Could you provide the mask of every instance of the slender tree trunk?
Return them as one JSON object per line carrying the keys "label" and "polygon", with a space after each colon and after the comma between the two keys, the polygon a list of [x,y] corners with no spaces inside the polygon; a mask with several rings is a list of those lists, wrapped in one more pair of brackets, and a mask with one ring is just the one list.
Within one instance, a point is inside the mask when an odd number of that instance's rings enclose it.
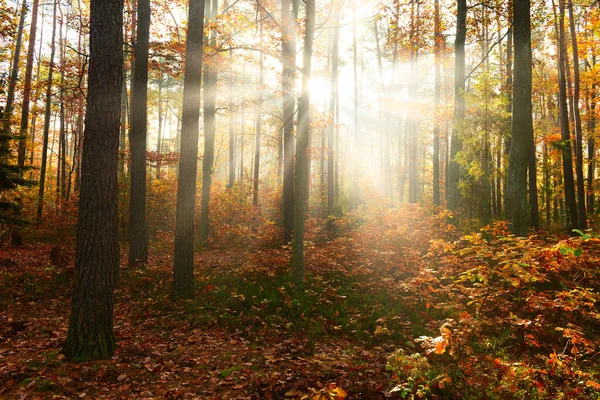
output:
{"label": "slender tree trunk", "polygon": [[130,204],[129,237],[129,267],[138,267],[147,263],[148,259],[148,230],[146,216],[147,189],[146,185],[147,115],[148,69],[149,37],[151,14],[151,7],[150,0],[137,0],[137,27],[136,42],[134,52],[134,59],[133,82],[131,92],[131,124],[129,134],[129,140],[131,156],[130,169]]}
{"label": "slender tree trunk", "polygon": [[156,172],[156,179],[160,179],[161,175],[161,171],[162,143],[164,133],[163,126],[163,120],[166,120],[163,115],[163,109],[162,86],[162,77],[160,77],[161,81],[159,81],[158,88],[158,128],[156,152],[158,157],[157,161]]}
{"label": "slender tree trunk", "polygon": [[[201,243],[207,243],[209,234],[209,211],[214,159],[214,147],[216,128],[216,101],[217,81],[218,77],[216,68],[212,65],[205,65],[204,76],[203,96],[204,140],[204,150],[202,162],[202,195],[201,206],[200,233],[199,237]],[[206,4],[207,19],[207,23],[211,23],[217,15],[218,5],[218,0],[213,0]],[[216,33],[211,29],[208,39],[211,47],[216,47]]]}
{"label": "slender tree trunk", "polygon": [[233,109],[234,105],[234,92],[233,85],[234,81],[233,68],[233,52],[234,51],[230,50],[230,56],[229,87],[229,117],[228,115],[229,123],[229,161],[228,186],[229,188],[233,187],[235,180],[235,168],[236,164],[235,153],[235,135],[234,124],[235,126]]}
{"label": "slender tree trunk", "polygon": [[[418,126],[416,107],[407,114],[407,149],[409,184],[409,203],[413,204],[417,202],[418,197]],[[417,104],[418,90],[418,80],[417,76],[418,56],[418,50],[417,43],[419,35],[418,29],[420,4],[418,0],[413,0],[412,3],[411,19],[410,52],[411,71],[409,85],[409,97],[413,103]],[[415,2],[416,4],[416,13],[415,10]]]}
{"label": "slender tree trunk", "polygon": [[434,76],[435,81],[434,86],[434,112],[433,145],[433,205],[440,206],[440,165],[439,161],[440,157],[440,131],[439,110],[441,99],[441,73],[440,69],[441,59],[441,41],[442,43],[440,8],[439,0],[435,0],[434,11],[434,50],[435,48],[434,61],[435,65]]}
{"label": "slender tree trunk", "polygon": [[200,108],[200,95],[201,89],[204,19],[205,0],[189,0],[188,15],[189,24],[187,34],[183,95],[180,156],[176,213],[174,268],[172,299],[185,298],[190,298],[194,295],[195,289],[193,276],[194,268],[194,217],[196,186]]}
{"label": "slender tree trunk", "polygon": [[566,69],[565,65],[566,59],[566,48],[564,23],[565,9],[565,5],[563,0],[559,0],[559,15],[558,19],[559,25],[557,34],[558,40],[559,66],[559,97],[561,140],[562,160],[564,180],[564,185],[565,203],[568,215],[567,226],[567,231],[578,228],[578,215],[575,194],[575,187],[573,173],[572,157],[567,100],[566,77]]}
{"label": "slender tree trunk", "polygon": [[[590,115],[589,120],[588,153],[588,164],[587,185],[588,201],[587,205],[589,214],[593,214],[595,209],[594,177],[596,164],[595,157],[595,142],[596,120],[595,116],[596,108],[596,85],[595,83],[591,86],[589,111]],[[593,63],[595,66],[595,57],[593,57]]]}
{"label": "slender tree trunk", "polygon": [[113,331],[113,291],[117,280],[119,264],[118,220],[118,159],[120,98],[123,57],[122,46],[123,0],[92,0],[90,7],[90,64],[83,160],[83,168],[77,233],[75,271],[69,328],[63,352],[68,360],[108,359],[114,354],[115,342]]}
{"label": "slender tree trunk", "polygon": [[67,157],[66,146],[66,139],[65,90],[65,52],[64,48],[65,44],[63,34],[63,29],[65,16],[63,15],[62,6],[60,10],[61,15],[59,36],[60,68],[60,99],[59,122],[59,152],[57,174],[57,203],[61,203],[61,198],[66,198],[66,161]]}
{"label": "slender tree trunk", "polygon": [[576,139],[576,145],[575,149],[576,159],[577,190],[578,212],[578,224],[581,229],[587,229],[586,207],[585,184],[583,169],[583,137],[580,110],[580,83],[579,60],[577,39],[573,8],[573,3],[569,0],[568,6],[571,41],[573,57],[573,78],[574,82],[573,101],[573,105]]}
{"label": "slender tree trunk", "polygon": [[460,207],[462,203],[462,196],[460,192],[459,183],[462,177],[461,167],[456,159],[458,154],[462,149],[462,136],[465,114],[465,53],[466,25],[467,7],[466,0],[458,0],[457,23],[457,27],[455,47],[455,101],[453,125],[450,149],[450,156],[448,168],[447,204],[449,209],[456,212]]}
{"label": "slender tree trunk", "polygon": [[353,86],[354,90],[353,103],[354,107],[353,148],[351,160],[352,166],[352,173],[350,179],[350,191],[349,204],[351,208],[356,208],[360,203],[360,163],[358,157],[358,150],[359,152],[361,137],[360,139],[359,112],[359,92],[357,50],[357,35],[356,12],[356,0],[352,0],[353,24],[353,40],[352,44],[353,52]]}
{"label": "slender tree trunk", "polygon": [[[263,96],[264,76],[263,55],[261,51],[260,55],[259,68],[258,87],[256,91],[256,104],[255,127],[255,134],[256,132],[255,141],[254,166],[253,175],[253,203],[256,207],[259,202],[259,179],[260,157],[261,134],[262,120],[262,108]],[[259,22],[260,28],[260,37],[262,40],[263,32],[262,23]],[[261,13],[257,14],[261,16]]]}
{"label": "slender tree trunk", "polygon": [[55,0],[53,10],[53,24],[51,42],[51,51],[49,63],[49,68],[45,99],[45,117],[43,139],[43,145],[41,166],[39,182],[38,202],[37,209],[37,219],[39,223],[42,219],[45,184],[45,179],[47,164],[47,159],[49,136],[51,110],[52,88],[55,48],[56,26],[56,18],[57,4],[58,0]]}
{"label": "slender tree trunk", "polygon": [[337,157],[335,150],[334,125],[335,117],[335,111],[338,87],[339,59],[339,43],[340,29],[339,27],[341,15],[341,5],[337,1],[333,1],[334,13],[333,19],[335,26],[333,34],[332,52],[331,59],[332,60],[331,67],[330,95],[329,102],[329,111],[331,122],[327,127],[327,194],[328,216],[332,216],[336,197],[335,190],[335,175],[334,168]]}
{"label": "slender tree trunk", "polygon": [[315,27],[315,0],[306,0],[306,25],[303,54],[302,91],[299,101],[298,118],[299,123],[296,150],[297,158],[296,163],[295,186],[296,198],[294,214],[294,236],[292,244],[292,255],[291,264],[295,281],[300,282],[304,281],[304,227],[308,193],[308,180],[310,160],[307,153],[309,139],[310,121],[309,111],[310,105],[310,94],[309,85],[311,74],[312,53]]}
{"label": "slender tree trunk", "polygon": [[292,18],[292,1],[288,0],[282,0],[282,75],[283,109],[284,153],[283,194],[282,209],[283,207],[283,241],[285,245],[292,240],[292,236],[294,224],[294,202],[295,198],[294,193],[294,99],[296,53],[296,26],[295,19]]}
{"label": "slender tree trunk", "polygon": [[[26,146],[30,108],[32,84],[33,66],[34,58],[37,23],[39,0],[33,0],[32,15],[27,54],[21,111],[21,117],[19,133],[19,140],[17,164],[21,169],[25,166],[26,150]],[[11,244],[15,246],[22,246],[22,236],[19,226],[15,226],[11,232]],[[20,218],[21,212],[22,199],[19,195],[18,202],[20,207],[16,209],[16,217]],[[31,163],[33,165],[33,144],[32,142]],[[22,8],[22,17],[20,23],[25,18]],[[24,0],[23,5],[27,4]]]}
{"label": "slender tree trunk", "polygon": [[14,95],[19,73],[19,64],[25,17],[27,13],[27,9],[26,0],[23,0],[21,8],[18,28],[15,40],[15,49],[12,61],[11,72],[7,94],[7,98],[2,119],[2,130],[0,133],[0,162],[7,163],[9,158],[9,144],[11,136],[11,131],[10,127],[13,109]]}
{"label": "slender tree trunk", "polygon": [[19,139],[18,160],[18,165],[24,168],[26,155],[26,140],[28,129],[32,80],[35,48],[39,0],[33,0],[32,15],[26,63],[21,112],[21,121],[19,135],[21,138]]}

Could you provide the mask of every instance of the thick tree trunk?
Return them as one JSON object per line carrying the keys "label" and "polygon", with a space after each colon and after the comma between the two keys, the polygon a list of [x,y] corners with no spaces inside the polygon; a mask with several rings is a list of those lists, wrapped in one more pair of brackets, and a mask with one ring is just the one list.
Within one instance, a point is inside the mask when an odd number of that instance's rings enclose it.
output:
{"label": "thick tree trunk", "polygon": [[194,268],[194,217],[196,186],[200,108],[200,95],[201,89],[204,19],[205,0],[189,0],[188,17],[189,24],[187,35],[183,95],[180,156],[176,216],[174,271],[172,294],[172,299],[185,298],[191,298],[194,294],[195,289],[193,276]]}
{"label": "thick tree trunk", "polygon": [[90,7],[90,64],[82,171],[82,178],[77,233],[75,275],[71,305],[71,313],[67,337],[63,352],[68,360],[108,359],[114,354],[115,342],[113,331],[113,290],[116,284],[119,265],[118,220],[118,160],[120,99],[123,57],[122,46],[123,0],[92,0]]}
{"label": "thick tree trunk", "polygon": [[148,260],[148,232],[146,216],[147,189],[146,183],[147,117],[148,69],[149,37],[151,14],[151,7],[150,0],[137,0],[137,27],[136,42],[134,52],[134,59],[133,82],[131,92],[131,114],[129,140],[131,156],[130,169],[130,209],[129,232],[129,267],[136,267],[146,264]]}
{"label": "thick tree trunk", "polygon": [[309,113],[310,103],[310,94],[309,85],[311,74],[312,54],[315,26],[315,0],[306,0],[306,25],[303,54],[302,91],[299,101],[298,118],[299,123],[296,150],[297,157],[296,164],[295,186],[296,198],[294,213],[294,236],[292,244],[292,254],[291,265],[295,281],[300,282],[304,280],[304,222],[307,205],[309,170],[310,162],[307,151],[309,139],[310,119]]}
{"label": "thick tree trunk", "polygon": [[462,173],[461,168],[456,158],[458,154],[462,149],[462,136],[465,114],[465,53],[466,25],[467,7],[466,0],[458,0],[457,22],[457,26],[455,48],[455,102],[453,123],[448,170],[447,203],[449,210],[456,211],[461,207],[462,201],[462,196],[460,192],[459,183],[462,177]]}
{"label": "thick tree trunk", "polygon": [[514,76],[512,130],[507,179],[506,196],[507,217],[511,224],[511,231],[519,236],[527,236],[528,232],[527,175],[533,144],[532,104],[531,100],[532,80],[531,32],[530,23],[530,0],[520,0],[513,3],[514,55]]}

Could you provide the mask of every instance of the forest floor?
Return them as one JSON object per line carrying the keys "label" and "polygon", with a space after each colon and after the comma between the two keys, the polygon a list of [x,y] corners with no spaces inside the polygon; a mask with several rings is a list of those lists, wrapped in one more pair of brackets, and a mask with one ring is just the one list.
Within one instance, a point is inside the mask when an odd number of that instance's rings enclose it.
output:
{"label": "forest floor", "polygon": [[600,240],[588,233],[575,238],[536,235],[524,240],[509,236],[501,223],[470,235],[460,236],[441,214],[438,218],[418,209],[370,209],[368,218],[347,223],[353,227],[330,241],[315,231],[308,244],[306,281],[301,287],[290,282],[288,248],[250,246],[245,250],[215,246],[197,253],[196,266],[197,294],[195,299],[173,303],[169,297],[172,266],[170,243],[155,244],[148,267],[135,270],[125,268],[125,257],[115,298],[114,325],[118,348],[111,360],[79,363],[66,362],[60,353],[67,331],[73,259],[72,246],[63,245],[58,256],[52,244],[31,244],[21,248],[0,249],[0,398],[116,398],[291,399],[478,398],[504,399],[517,398],[600,398],[600,371],[597,360],[600,351]]}

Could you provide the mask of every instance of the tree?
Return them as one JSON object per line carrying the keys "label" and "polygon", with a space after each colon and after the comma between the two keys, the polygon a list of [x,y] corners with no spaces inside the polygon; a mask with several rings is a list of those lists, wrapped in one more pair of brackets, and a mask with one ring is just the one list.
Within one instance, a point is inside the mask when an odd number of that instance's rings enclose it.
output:
{"label": "tree", "polygon": [[176,214],[174,269],[172,295],[173,299],[193,297],[194,292],[193,272],[194,268],[194,217],[196,186],[200,108],[200,95],[202,76],[202,61],[205,0],[189,0],[184,79],[181,134],[181,150],[180,154]]}
{"label": "tree", "polygon": [[441,60],[442,42],[440,8],[439,0],[435,0],[434,11],[434,50],[435,64],[434,103],[433,154],[433,205],[440,205],[440,125],[439,110],[441,99],[441,73],[440,69]]}
{"label": "tree", "polygon": [[465,55],[466,25],[467,7],[466,0],[458,0],[457,19],[455,49],[455,98],[454,115],[452,133],[450,148],[450,156],[448,170],[447,205],[449,209],[454,211],[458,210],[462,202],[462,197],[459,186],[462,175],[461,167],[456,158],[458,154],[462,149],[462,134],[465,116]]}
{"label": "tree", "polygon": [[129,139],[131,154],[131,161],[130,170],[131,176],[130,205],[129,250],[129,266],[134,267],[147,263],[148,257],[148,237],[146,215],[146,164],[147,130],[147,106],[149,36],[151,13],[150,0],[138,0],[137,16],[137,35],[134,53],[135,58],[131,96],[131,122]]}
{"label": "tree", "polygon": [[514,57],[514,79],[513,100],[512,133],[506,191],[506,209],[513,233],[520,236],[526,236],[528,231],[527,173],[529,165],[531,151],[533,147],[533,128],[531,95],[532,87],[532,63],[530,13],[530,0],[525,0],[513,1]]}
{"label": "tree", "polygon": [[[203,244],[208,240],[209,232],[209,211],[214,159],[214,154],[216,127],[216,103],[218,72],[215,66],[211,63],[207,63],[204,67],[203,103],[204,133],[204,149],[202,163],[202,192],[200,226],[200,240]],[[218,9],[218,0],[210,0],[206,3],[207,23],[209,24],[215,19]],[[209,35],[205,40],[212,48],[216,47],[216,32],[211,27]]]}
{"label": "tree", "polygon": [[335,199],[335,181],[334,168],[337,157],[335,153],[334,126],[334,117],[337,98],[339,66],[339,45],[341,9],[341,4],[335,1],[331,4],[333,4],[335,14],[333,19],[335,26],[333,35],[332,52],[331,54],[332,62],[329,105],[329,112],[331,120],[327,127],[327,192],[328,216],[332,216]]}
{"label": "tree", "polygon": [[284,160],[282,214],[283,214],[283,243],[287,245],[292,239],[294,223],[294,134],[294,107],[295,103],[294,96],[296,53],[296,27],[295,18],[292,18],[292,0],[282,0],[282,9],[281,13],[282,17],[282,77],[283,107],[282,111],[284,144]]}
{"label": "tree", "polygon": [[[558,60],[559,90],[559,118],[561,133],[561,141],[559,145],[562,152],[562,160],[564,183],[565,204],[567,211],[567,228],[569,231],[578,227],[578,213],[575,195],[575,188],[573,170],[571,144],[567,100],[566,77],[566,47],[564,21],[565,13],[565,5],[563,0],[559,0],[559,6],[558,27],[555,23],[559,61]],[[556,22],[556,12],[554,2],[553,3],[554,14]]]}
{"label": "tree", "polygon": [[115,340],[113,332],[113,290],[116,284],[119,265],[118,220],[118,155],[123,54],[122,50],[123,0],[90,0],[90,66],[88,78],[88,88],[79,210],[77,229],[75,273],[68,333],[63,352],[68,360],[106,359],[113,355],[115,348]]}
{"label": "tree", "polygon": [[578,224],[580,229],[587,229],[586,212],[586,207],[585,184],[583,172],[583,137],[580,110],[580,83],[579,60],[578,48],[575,22],[573,8],[573,2],[569,0],[568,4],[569,20],[573,58],[573,78],[574,82],[573,101],[573,108],[575,127],[576,140],[575,144],[577,187],[578,217]]}
{"label": "tree", "polygon": [[42,160],[40,172],[37,213],[38,222],[41,220],[43,212],[43,208],[47,162],[49,135],[51,111],[52,90],[52,86],[54,66],[56,27],[56,20],[57,4],[58,0],[54,0],[52,23],[51,50],[49,63],[48,78],[47,78],[45,98],[45,106],[43,138]]}
{"label": "tree", "polygon": [[10,127],[14,101],[15,89],[17,83],[19,72],[19,61],[20,57],[24,23],[27,12],[26,0],[24,0],[21,7],[18,29],[15,38],[15,48],[12,61],[10,78],[5,108],[2,114],[2,130],[0,133],[0,160],[7,163],[9,150],[9,143],[12,135],[10,133]]}
{"label": "tree", "polygon": [[[262,120],[263,93],[264,79],[264,57],[262,52],[259,53],[259,69],[256,96],[255,125],[255,145],[253,187],[253,203],[256,207],[259,202],[259,181],[260,159],[261,136]],[[263,27],[262,22],[259,22],[260,37],[263,38]],[[261,13],[257,9],[257,15],[261,15]]]}
{"label": "tree", "polygon": [[312,54],[315,26],[315,0],[306,0],[306,26],[304,42],[302,73],[302,91],[298,107],[298,119],[299,123],[296,150],[297,157],[296,164],[295,189],[296,195],[294,214],[294,237],[292,243],[292,257],[291,261],[294,278],[298,283],[304,280],[304,236],[305,210],[307,206],[310,161],[307,151],[309,140],[309,120],[310,94],[309,85],[311,74]]}

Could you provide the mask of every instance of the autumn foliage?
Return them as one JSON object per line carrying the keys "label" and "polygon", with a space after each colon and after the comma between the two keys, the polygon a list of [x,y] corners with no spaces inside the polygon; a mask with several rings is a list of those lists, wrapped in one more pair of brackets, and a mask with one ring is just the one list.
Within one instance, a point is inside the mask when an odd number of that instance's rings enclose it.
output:
{"label": "autumn foliage", "polygon": [[[600,377],[594,362],[600,343],[598,328],[598,238],[584,231],[571,238],[556,238],[541,233],[526,239],[512,237],[501,221],[466,236],[457,232],[450,215],[411,205],[392,208],[380,198],[328,223],[314,216],[307,225],[307,280],[299,287],[289,277],[289,250],[273,245],[281,229],[267,208],[252,207],[250,190],[240,185],[230,189],[217,186],[213,197],[215,234],[207,248],[196,256],[197,293],[193,300],[172,304],[168,295],[172,264],[169,235],[156,234],[148,268],[137,270],[122,269],[116,302],[115,327],[119,350],[111,361],[67,364],[58,352],[66,333],[68,289],[73,276],[71,244],[39,244],[4,250],[0,256],[2,290],[0,396],[13,399],[29,392],[43,398],[61,396],[185,398],[189,393],[205,398],[313,398],[317,399],[372,398],[557,398],[591,398],[600,394]],[[155,202],[169,192],[154,185]],[[275,192],[263,194],[274,205],[281,201]],[[70,220],[65,210],[62,221]]]}

